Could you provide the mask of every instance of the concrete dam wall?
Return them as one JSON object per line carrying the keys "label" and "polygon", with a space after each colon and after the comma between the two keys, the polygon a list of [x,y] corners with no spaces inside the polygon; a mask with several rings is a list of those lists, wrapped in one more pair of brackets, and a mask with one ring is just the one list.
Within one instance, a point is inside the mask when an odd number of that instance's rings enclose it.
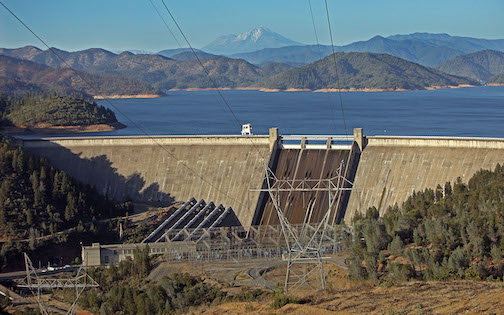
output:
{"label": "concrete dam wall", "polygon": [[361,154],[352,191],[345,215],[345,222],[350,224],[352,216],[358,212],[364,213],[368,208],[373,206],[379,209],[382,216],[388,208],[396,203],[400,206],[413,192],[430,188],[434,189],[439,183],[442,187],[446,182],[453,182],[460,176],[465,183],[480,169],[486,169],[493,170],[498,163],[504,164],[504,139],[425,137],[367,137],[367,144]]}
{"label": "concrete dam wall", "polygon": [[56,166],[82,182],[96,187],[100,193],[121,200],[128,198],[143,202],[160,202],[166,204],[173,202],[184,202],[190,198],[202,199],[233,208],[242,225],[246,227],[250,225],[260,192],[249,192],[251,188],[261,187],[264,177],[264,166],[269,160],[276,137],[272,140],[267,136],[253,136],[249,137],[233,136],[190,136],[188,137],[155,137],[155,142],[149,137],[134,137],[56,138],[29,140],[19,140],[21,145],[36,155],[45,156]]}
{"label": "concrete dam wall", "polygon": [[[155,142],[149,137],[87,137],[20,140],[21,145],[38,155],[47,157],[55,166],[66,171],[72,176],[85,183],[95,186],[100,193],[120,200],[128,198],[143,202],[184,202],[192,197],[228,207],[232,207],[244,228],[259,224],[278,224],[276,213],[267,193],[256,191],[265,185],[265,164],[269,165],[279,179],[319,179],[333,176],[343,160],[346,177],[354,183],[351,193],[343,194],[335,210],[335,217],[330,221],[350,223],[355,213],[364,212],[371,206],[378,208],[383,216],[387,208],[397,203],[401,205],[413,192],[435,187],[448,181],[453,182],[458,177],[467,182],[479,169],[493,169],[499,163],[504,164],[504,139],[428,137],[362,137],[362,130],[358,129],[347,140],[351,145],[332,144],[331,136],[312,136],[325,144],[305,144],[306,136],[278,136],[278,129],[272,129],[269,136],[203,136],[155,137]],[[301,223],[310,200],[315,200],[314,222],[320,219],[327,210],[327,192],[318,193],[286,194],[282,195],[282,203],[289,204],[287,215],[292,223]],[[287,139],[302,138],[301,144],[289,145]]]}

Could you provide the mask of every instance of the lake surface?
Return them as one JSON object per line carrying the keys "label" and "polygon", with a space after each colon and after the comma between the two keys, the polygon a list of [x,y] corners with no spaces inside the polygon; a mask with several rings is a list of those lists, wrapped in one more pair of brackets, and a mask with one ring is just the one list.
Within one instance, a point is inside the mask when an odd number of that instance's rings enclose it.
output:
{"label": "lake surface", "polygon": [[[345,132],[338,93],[288,92],[267,93],[269,92],[228,90],[222,92],[229,105],[241,123],[251,123],[255,134],[267,134],[270,127],[279,127],[281,134],[353,134],[352,129],[358,127],[364,128],[364,135],[462,136],[504,137],[504,87],[477,87],[475,88],[445,89],[429,91],[381,92],[346,92],[341,94],[347,128]],[[240,134],[241,127],[219,97],[216,91],[200,91],[196,92],[178,91],[169,92],[169,96],[156,99],[134,99],[110,100],[113,104],[151,135],[181,135]],[[118,119],[129,128],[111,132],[95,133],[101,135],[141,135],[143,134],[121,115],[116,113]],[[99,103],[108,107],[106,102]]]}

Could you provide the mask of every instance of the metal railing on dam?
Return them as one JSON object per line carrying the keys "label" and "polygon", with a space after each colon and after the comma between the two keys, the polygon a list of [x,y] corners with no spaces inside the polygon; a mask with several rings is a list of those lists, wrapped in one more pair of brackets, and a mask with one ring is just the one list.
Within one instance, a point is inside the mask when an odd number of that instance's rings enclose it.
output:
{"label": "metal railing on dam", "polygon": [[281,135],[279,143],[281,149],[322,149],[345,150],[350,150],[354,140],[354,136],[339,135]]}

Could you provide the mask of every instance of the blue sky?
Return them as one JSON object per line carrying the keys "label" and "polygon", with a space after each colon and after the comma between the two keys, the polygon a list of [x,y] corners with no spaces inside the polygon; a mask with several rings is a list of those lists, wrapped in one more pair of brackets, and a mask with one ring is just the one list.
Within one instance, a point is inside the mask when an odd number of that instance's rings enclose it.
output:
{"label": "blue sky", "polygon": [[[66,50],[78,50],[93,47],[101,47],[112,50],[129,49],[141,49],[153,51],[178,47],[147,0],[1,0],[51,45]],[[410,0],[328,0],[335,44],[339,45],[368,39],[376,35],[384,36],[417,32],[447,33],[454,35],[480,37],[492,39],[504,38],[504,0],[435,0],[414,1]],[[242,33],[257,26],[263,25],[291,39],[304,43],[315,43],[307,0],[256,0],[252,1],[232,0],[165,0],[194,47],[200,48],[221,35]],[[41,47],[39,43],[0,6],[0,47],[18,47],[30,44]],[[311,0],[321,43],[329,43],[324,4],[324,0]],[[175,27],[162,7],[160,0],[153,0],[165,17],[175,32]]]}

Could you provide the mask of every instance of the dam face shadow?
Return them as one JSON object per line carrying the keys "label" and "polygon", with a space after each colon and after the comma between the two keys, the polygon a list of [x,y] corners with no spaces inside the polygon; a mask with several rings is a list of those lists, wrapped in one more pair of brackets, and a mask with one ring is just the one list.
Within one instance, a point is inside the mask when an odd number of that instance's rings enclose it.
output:
{"label": "dam face shadow", "polygon": [[169,206],[174,204],[176,200],[171,194],[161,191],[160,186],[157,182],[151,183],[146,186],[146,181],[140,172],[136,171],[129,175],[124,175],[120,174],[106,154],[102,154],[92,157],[83,157],[83,152],[75,153],[69,149],[58,144],[49,141],[41,146],[30,146],[24,147],[30,152],[35,155],[47,158],[56,168],[63,170],[69,175],[81,182],[93,186],[100,194],[119,201],[124,201],[131,200],[157,206]]}
{"label": "dam face shadow", "polygon": [[[119,200],[131,199],[138,202],[160,205],[170,205],[175,202],[185,202],[192,197],[208,202],[212,201],[225,207],[231,207],[244,226],[250,226],[259,193],[249,191],[260,186],[264,178],[264,159],[270,156],[270,141],[268,137],[259,136],[251,139],[237,136],[195,137],[174,137],[160,138],[159,142],[164,146],[163,150],[151,140],[140,137],[117,137],[47,138],[20,140],[23,147],[36,155],[46,157],[56,167],[66,171],[69,175],[86,184],[92,185],[103,195]],[[172,153],[167,155],[164,148]]]}

